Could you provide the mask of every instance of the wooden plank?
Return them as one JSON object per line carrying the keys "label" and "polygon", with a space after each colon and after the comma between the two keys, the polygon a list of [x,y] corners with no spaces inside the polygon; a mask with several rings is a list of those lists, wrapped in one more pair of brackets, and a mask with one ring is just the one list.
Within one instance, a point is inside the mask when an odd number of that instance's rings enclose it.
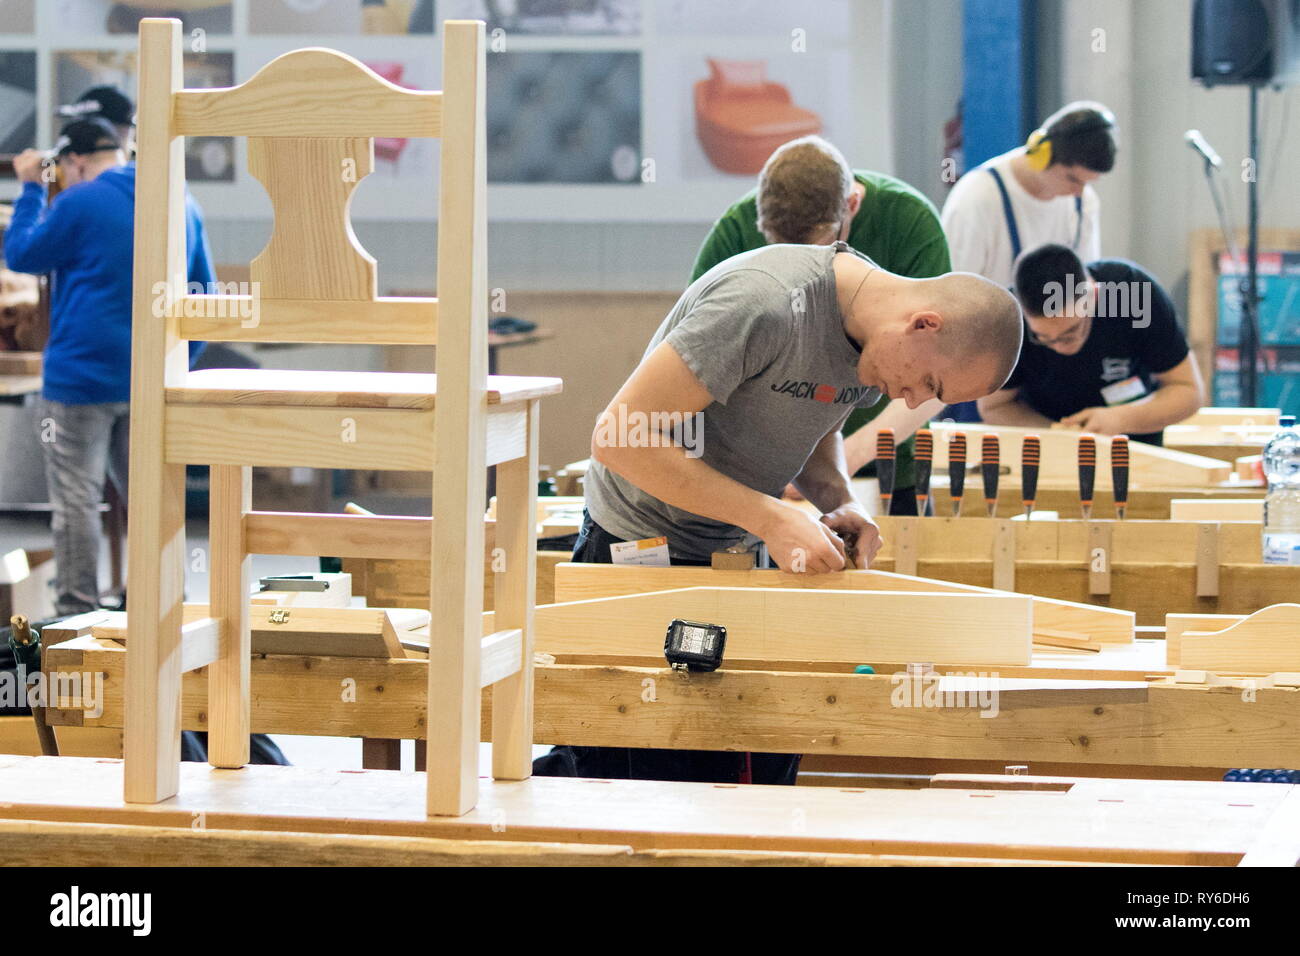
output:
{"label": "wooden plank", "polygon": [[[373,408],[430,410],[435,408],[439,380],[435,373],[380,372],[257,369],[203,369],[185,375],[183,388],[168,388],[166,397],[169,404],[309,406],[336,408]],[[562,381],[552,378],[508,376],[487,376],[486,399],[488,406],[511,405],[558,393],[562,388]]]}
{"label": "wooden plank", "polygon": [[[790,574],[774,570],[757,570],[746,572],[721,572],[710,569],[683,567],[658,568],[626,566],[562,563],[555,567],[555,602],[562,602],[701,586],[949,592],[954,593],[1001,593],[982,587],[928,578],[919,578],[882,571],[852,571],[823,575]],[[1033,625],[1035,629],[1059,629],[1086,633],[1093,640],[1105,643],[1130,643],[1134,635],[1134,614],[1130,611],[1033,596]]]}
{"label": "wooden plank", "polygon": [[1208,406],[1202,408],[1179,424],[1185,426],[1267,426],[1276,428],[1280,420],[1281,410],[1276,408],[1257,407],[1253,408]]}
{"label": "wooden plank", "polygon": [[540,430],[538,400],[529,402],[527,454],[497,468],[499,553],[492,554],[494,563],[499,555],[504,564],[495,574],[494,627],[519,629],[520,635],[512,676],[493,687],[493,713],[491,727],[493,772],[494,778],[520,780],[530,777],[532,761],[534,690],[533,678],[537,561],[534,519],[537,507],[538,454]]}
{"label": "wooden plank", "polygon": [[444,121],[446,137],[442,145],[439,211],[438,290],[441,302],[438,327],[439,423],[434,435],[436,450],[432,489],[436,534],[432,555],[430,653],[428,672],[428,748],[427,808],[429,815],[461,815],[472,809],[477,798],[480,719],[480,654],[483,578],[483,539],[481,528],[488,458],[482,436],[488,426],[484,396],[487,369],[486,180],[484,28],[482,22],[448,21],[444,25]]}
{"label": "wooden plank", "polygon": [[176,303],[181,337],[193,340],[241,342],[362,344],[369,345],[436,345],[437,298],[377,297],[370,300],[349,300],[266,298],[245,294],[186,295]]}
{"label": "wooden plank", "polygon": [[1219,541],[1219,524],[1215,522],[1202,522],[1198,528],[1196,555],[1197,580],[1196,589],[1197,597],[1217,597],[1219,590],[1219,570],[1220,564]]}
{"label": "wooden plank", "polygon": [[[431,517],[417,517],[368,515],[328,515],[282,512],[250,512],[244,520],[250,554],[331,555],[345,557],[374,558],[428,562],[432,529]],[[489,552],[495,547],[495,522],[484,520],[485,550]]]}
{"label": "wooden plank", "polygon": [[1189,632],[1213,632],[1221,630],[1232,624],[1244,619],[1245,615],[1225,614],[1207,614],[1171,613],[1166,616],[1166,660],[1170,667],[1181,667],[1181,639],[1183,634]]}
{"label": "wooden plank", "polygon": [[1243,499],[1180,499],[1170,501],[1170,520],[1175,521],[1237,521],[1262,523],[1263,513],[1263,498]]}
{"label": "wooden plank", "polygon": [[[292,51],[276,58],[242,84],[231,88],[185,90],[175,95],[174,128],[177,136],[372,137],[438,137],[443,135],[443,93],[409,90],[388,82],[354,58],[334,50],[311,48]],[[327,112],[317,108],[324,89],[329,91],[332,107]]]}
{"label": "wooden plank", "polygon": [[[1040,487],[1056,485],[1077,488],[1077,445],[1080,432],[1062,428],[1038,429],[980,424],[935,422],[932,426],[935,438],[934,466],[936,473],[946,472],[949,440],[953,432],[960,431],[967,435],[968,447],[977,447],[983,434],[994,433],[1000,438],[1002,461],[1019,461],[1021,442],[1026,435],[1037,434],[1041,439]],[[1226,481],[1233,470],[1223,461],[1141,443],[1130,443],[1131,474],[1130,488],[1194,486],[1199,487]],[[1098,442],[1096,489],[1110,492],[1109,441],[1103,437]]]}
{"label": "wooden plank", "polygon": [[1197,631],[1184,631],[1181,636],[1180,667],[1220,673],[1268,673],[1300,670],[1300,604],[1278,604],[1261,610],[1220,630],[1211,632]]}
{"label": "wooden plank", "polygon": [[250,281],[265,299],[372,301],[378,296],[376,260],[359,243],[351,227],[349,212],[352,194],[359,182],[373,171],[373,139],[361,137],[307,139],[278,135],[248,137],[248,169],[262,183],[273,209],[273,231],[267,244],[250,263]]}
{"label": "wooden plank", "polygon": [[505,786],[477,780],[478,807],[457,820],[430,818],[420,812],[421,777],[388,771],[352,772],[253,766],[240,771],[237,786],[227,773],[193,765],[183,768],[185,786],[178,800],[156,807],[122,807],[112,791],[120,784],[120,765],[79,759],[15,758],[22,762],[0,769],[0,791],[22,797],[1,811],[6,819],[192,830],[195,813],[202,814],[206,832],[257,831],[330,835],[577,843],[671,851],[723,848],[731,850],[912,855],[1143,863],[1232,864],[1239,861],[1283,802],[1289,789],[1281,786],[1178,781],[1080,780],[1067,792],[987,791],[974,800],[969,789],[922,790],[746,787],[648,781],[590,781],[541,777]]}
{"label": "wooden plank", "polygon": [[[992,552],[993,574],[993,585],[995,589],[1006,591],[1015,591],[1015,567],[1017,556],[1017,535],[1016,524],[1009,520],[997,519]],[[913,571],[904,573],[915,573],[915,563],[913,563]]]}
{"label": "wooden plank", "polygon": [[[209,674],[213,729],[208,738],[209,761],[215,767],[238,768],[249,762],[249,742],[251,627],[248,596],[251,588],[251,555],[246,538],[252,491],[251,467],[230,465],[211,467],[209,496],[210,570],[210,612],[221,624],[220,640]],[[182,648],[192,643],[183,633]]]}
{"label": "wooden plank", "polygon": [[537,649],[549,653],[649,654],[662,651],[665,631],[674,617],[726,626],[728,654],[763,660],[830,660],[879,659],[957,664],[1024,664],[1029,661],[1032,606],[1030,598],[1011,594],[912,593],[802,589],[689,588],[678,590],[542,606],[537,609]]}
{"label": "wooden plank", "polygon": [[899,574],[916,575],[918,539],[918,529],[917,525],[921,518],[900,518],[894,523],[893,534],[893,552],[895,560],[895,569]]}
{"label": "wooden plank", "polygon": [[167,461],[165,450],[164,389],[179,383],[188,369],[188,347],[178,336],[176,319],[166,316],[167,297],[177,290],[164,291],[162,315],[155,313],[156,290],[185,275],[184,145],[172,121],[172,96],[182,85],[180,21],[149,19],[141,22],[139,37],[139,91],[133,270],[130,451],[130,483],[128,559],[132,582],[127,596],[136,631],[126,675],[125,797],[128,802],[155,803],[177,793],[180,738],[181,620],[185,551],[183,462]]}
{"label": "wooden plank", "polygon": [[1268,820],[1254,843],[1239,862],[1240,867],[1300,867],[1300,788],[1290,787],[1287,795]]}
{"label": "wooden plank", "polygon": [[[503,629],[484,636],[481,643],[481,674],[479,682],[480,688],[493,685],[519,673],[522,666],[523,631],[519,628]],[[531,741],[528,747],[531,753]]]}
{"label": "wooden plank", "polygon": [[[293,429],[284,428],[286,412],[280,407],[171,404],[166,408],[167,435],[165,453],[168,461],[218,465],[243,463],[261,467],[300,467],[427,471],[434,456],[434,412],[404,409],[300,407],[292,411]],[[487,463],[496,464],[519,457],[526,430],[526,411],[515,406],[497,406],[482,416],[488,438]]]}

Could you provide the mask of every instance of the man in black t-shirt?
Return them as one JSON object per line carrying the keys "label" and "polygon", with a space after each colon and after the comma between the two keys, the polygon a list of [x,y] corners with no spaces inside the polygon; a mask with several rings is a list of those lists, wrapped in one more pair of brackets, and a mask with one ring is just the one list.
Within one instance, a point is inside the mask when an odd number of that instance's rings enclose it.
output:
{"label": "man in black t-shirt", "polygon": [[1184,420],[1201,408],[1206,396],[1200,372],[1179,327],[1171,299],[1157,281],[1141,267],[1123,260],[1102,259],[1085,266],[1070,248],[1052,243],[1023,253],[1015,264],[1015,292],[1023,308],[1028,328],[1016,368],[1003,389],[979,401],[979,412],[987,423],[1038,427],[1057,422],[1101,435],[1125,434],[1138,441],[1161,444],[1163,427]]}

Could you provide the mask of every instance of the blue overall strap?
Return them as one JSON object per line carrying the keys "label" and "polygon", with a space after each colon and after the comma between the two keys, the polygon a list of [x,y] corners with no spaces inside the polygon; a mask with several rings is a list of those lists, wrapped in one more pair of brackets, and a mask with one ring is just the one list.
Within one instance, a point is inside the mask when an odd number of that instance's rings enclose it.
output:
{"label": "blue overall strap", "polygon": [[1009,234],[1013,261],[1019,257],[1021,250],[1020,238],[1010,198],[1002,178],[995,168],[989,167],[988,171],[994,179],[1001,196],[1004,214]]}

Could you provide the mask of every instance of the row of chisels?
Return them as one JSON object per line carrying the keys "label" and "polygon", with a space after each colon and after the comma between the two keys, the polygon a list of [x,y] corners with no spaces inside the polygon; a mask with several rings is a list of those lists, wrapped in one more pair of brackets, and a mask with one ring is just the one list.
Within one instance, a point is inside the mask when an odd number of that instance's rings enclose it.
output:
{"label": "row of chisels", "polygon": [[[877,436],[876,459],[882,514],[889,514],[895,489],[896,443],[893,428],[881,428]],[[995,517],[997,512],[1001,463],[1000,439],[996,433],[985,433],[982,439],[980,468],[988,517]],[[915,491],[917,514],[925,515],[928,509],[934,452],[934,435],[930,429],[920,429],[916,434],[914,455],[916,478]],[[1034,510],[1042,451],[1040,435],[1026,435],[1021,443],[1021,485],[1024,514],[1027,519]],[[1097,459],[1097,438],[1086,434],[1078,438],[1078,472],[1081,513],[1085,520],[1091,519]],[[967,435],[958,431],[952,433],[948,448],[948,469],[952,516],[961,516],[967,466]],[[1117,436],[1111,439],[1111,459],[1113,494],[1117,518],[1126,517],[1130,464],[1127,436]]]}

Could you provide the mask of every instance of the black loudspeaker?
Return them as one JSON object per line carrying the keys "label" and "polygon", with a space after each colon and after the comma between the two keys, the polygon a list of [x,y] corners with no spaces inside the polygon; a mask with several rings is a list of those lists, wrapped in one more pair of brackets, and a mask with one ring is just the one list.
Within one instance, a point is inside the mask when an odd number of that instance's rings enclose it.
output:
{"label": "black loudspeaker", "polygon": [[1208,86],[1230,84],[1258,84],[1273,81],[1275,71],[1274,50],[1276,40],[1274,18],[1286,2],[1255,0],[1195,0],[1193,11],[1192,56],[1192,76]]}

